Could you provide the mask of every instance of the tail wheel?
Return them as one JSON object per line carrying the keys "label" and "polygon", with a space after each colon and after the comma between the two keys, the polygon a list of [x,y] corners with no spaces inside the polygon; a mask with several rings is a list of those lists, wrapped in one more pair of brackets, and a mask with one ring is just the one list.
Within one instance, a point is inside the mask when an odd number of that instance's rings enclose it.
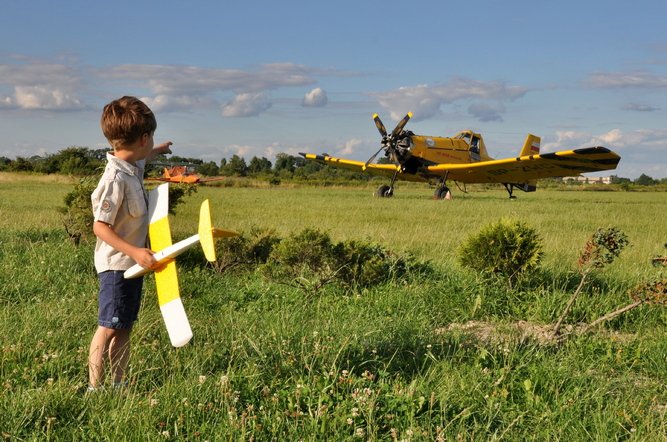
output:
{"label": "tail wheel", "polygon": [[438,188],[437,188],[434,194],[434,199],[441,200],[445,199],[449,200],[452,198],[451,193],[448,187],[446,186],[442,186]]}
{"label": "tail wheel", "polygon": [[389,197],[393,196],[393,190],[391,186],[387,185],[382,185],[375,191],[374,196],[382,198],[383,197]]}

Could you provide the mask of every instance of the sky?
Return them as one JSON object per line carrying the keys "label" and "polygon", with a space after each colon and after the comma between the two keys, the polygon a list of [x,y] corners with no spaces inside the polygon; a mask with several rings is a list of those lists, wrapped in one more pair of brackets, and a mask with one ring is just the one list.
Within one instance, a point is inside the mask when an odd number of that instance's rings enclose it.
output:
{"label": "sky", "polygon": [[542,136],[542,153],[598,145],[612,149],[623,157],[615,171],[606,173],[634,179],[643,173],[655,178],[667,177],[667,33],[664,26],[667,4],[664,0],[561,0],[557,2],[513,0],[419,1],[368,0],[306,1],[116,1],[112,2],[0,0],[0,155],[11,158],[51,154],[70,146],[108,147],[98,123],[103,105],[123,95],[136,95],[152,108],[158,120],[155,142],[172,141],[174,154],[216,162],[234,155],[274,158],[277,153],[319,152],[365,161],[379,148],[380,136],[371,119],[376,111],[390,130],[410,110],[414,115],[407,128],[420,135],[451,136],[466,128],[481,132],[490,155],[496,158],[517,156],[527,132]]}

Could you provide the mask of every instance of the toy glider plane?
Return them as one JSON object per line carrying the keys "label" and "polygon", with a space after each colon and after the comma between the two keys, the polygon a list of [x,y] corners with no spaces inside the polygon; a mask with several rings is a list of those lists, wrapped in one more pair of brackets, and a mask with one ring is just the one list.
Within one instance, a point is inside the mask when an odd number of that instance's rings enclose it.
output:
{"label": "toy glider plane", "polygon": [[219,181],[224,179],[224,177],[215,177],[203,178],[197,174],[191,172],[187,166],[181,165],[180,166],[164,167],[163,170],[163,175],[160,177],[156,177],[146,178],[150,181],[162,181],[174,183],[199,184],[214,181]]}
{"label": "toy glider plane", "polygon": [[[388,132],[377,114],[373,114],[373,120],[382,137],[380,149],[365,162],[357,161],[307,153],[300,153],[304,158],[328,165],[376,174],[390,177],[390,183],[379,187],[374,195],[381,197],[391,197],[396,179],[427,182],[437,180],[437,186],[434,199],[450,199],[451,195],[447,180],[464,183],[498,183],[504,185],[511,199],[515,188],[528,192],[536,191],[537,179],[577,175],[581,173],[615,169],[621,157],[605,147],[598,146],[551,153],[539,154],[541,137],[529,134],[518,157],[495,160],[489,156],[481,135],[470,130],[463,131],[451,138],[418,135],[403,129],[413,114],[409,112],[397,125],[392,132]],[[389,160],[388,164],[371,163],[382,150]]]}
{"label": "toy glider plane", "polygon": [[201,206],[198,233],[175,244],[172,244],[168,215],[168,184],[162,184],[149,193],[149,239],[157,264],[153,269],[148,269],[136,264],[124,273],[124,278],[136,278],[154,270],[159,306],[173,347],[180,347],[188,343],[193,336],[191,328],[180,297],[175,258],[189,248],[200,242],[207,260],[211,262],[216,260],[214,242],[214,238],[232,237],[238,235],[234,232],[213,228],[211,222],[209,201],[205,200]]}

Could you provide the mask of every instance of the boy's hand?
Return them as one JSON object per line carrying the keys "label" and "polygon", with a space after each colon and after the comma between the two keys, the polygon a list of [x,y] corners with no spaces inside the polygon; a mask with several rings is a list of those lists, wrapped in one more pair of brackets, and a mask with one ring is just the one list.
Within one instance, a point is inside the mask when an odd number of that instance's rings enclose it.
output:
{"label": "boy's hand", "polygon": [[157,263],[157,262],[153,256],[154,252],[147,248],[138,248],[132,253],[131,257],[134,261],[142,267],[149,269],[153,268]]}
{"label": "boy's hand", "polygon": [[166,142],[158,145],[153,148],[153,151],[157,154],[172,154],[170,147],[173,143],[174,142],[168,141]]}

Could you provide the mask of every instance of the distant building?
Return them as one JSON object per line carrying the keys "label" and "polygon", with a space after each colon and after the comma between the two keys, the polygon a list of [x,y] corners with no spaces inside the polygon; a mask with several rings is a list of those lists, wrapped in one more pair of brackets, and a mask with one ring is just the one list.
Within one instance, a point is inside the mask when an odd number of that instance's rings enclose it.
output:
{"label": "distant building", "polygon": [[575,182],[585,184],[612,184],[612,176],[602,177],[575,176],[571,177],[563,177],[562,180],[564,182]]}

